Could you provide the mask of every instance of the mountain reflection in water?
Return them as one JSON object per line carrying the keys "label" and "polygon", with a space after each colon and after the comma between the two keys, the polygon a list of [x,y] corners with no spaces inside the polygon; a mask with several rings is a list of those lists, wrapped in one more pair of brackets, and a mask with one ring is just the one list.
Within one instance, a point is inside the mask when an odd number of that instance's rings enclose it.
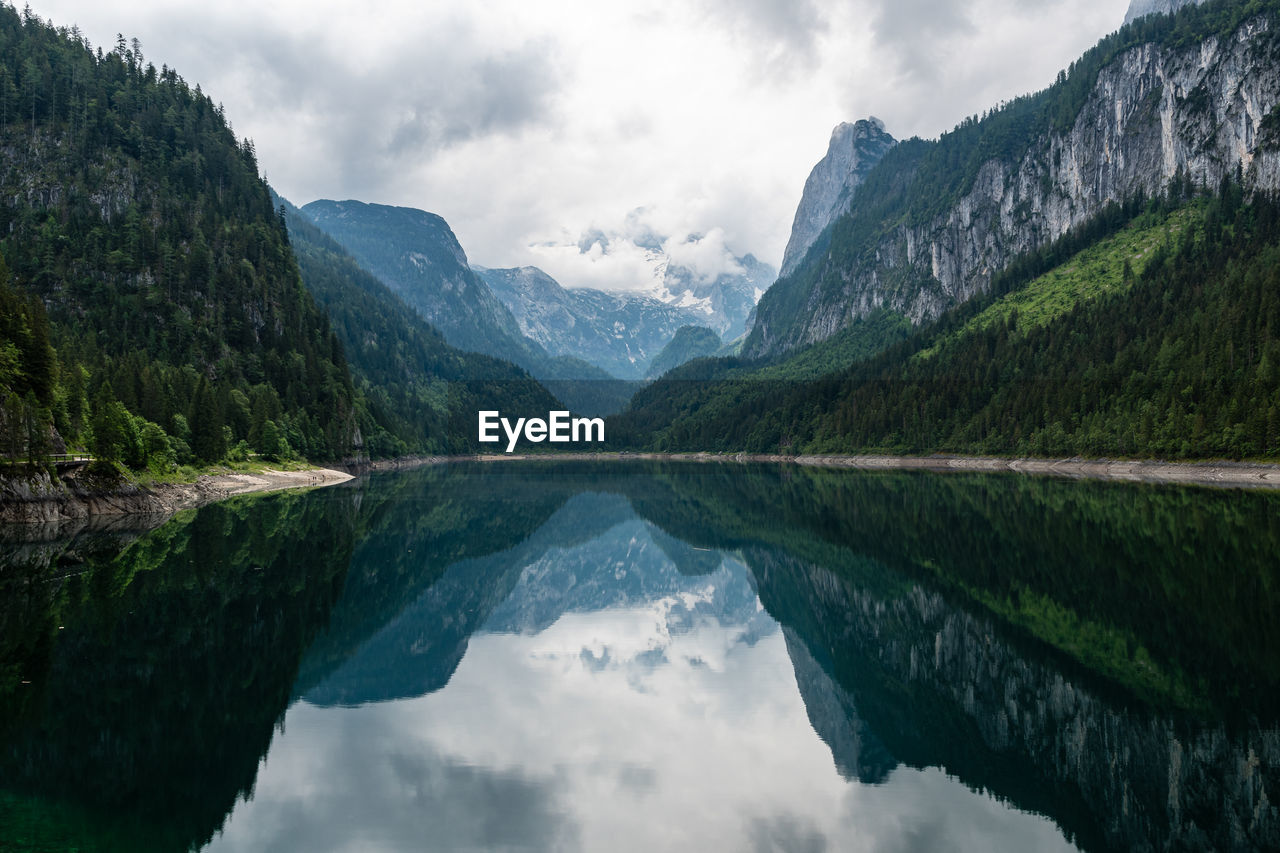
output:
{"label": "mountain reflection in water", "polygon": [[1269,494],[977,476],[815,471],[735,466],[527,464],[442,467],[376,477],[346,487],[233,502],[188,514],[136,539],[10,543],[0,589],[0,737],[0,838],[28,848],[272,850],[565,849],[1266,849],[1280,847],[1277,612],[1280,500]]}

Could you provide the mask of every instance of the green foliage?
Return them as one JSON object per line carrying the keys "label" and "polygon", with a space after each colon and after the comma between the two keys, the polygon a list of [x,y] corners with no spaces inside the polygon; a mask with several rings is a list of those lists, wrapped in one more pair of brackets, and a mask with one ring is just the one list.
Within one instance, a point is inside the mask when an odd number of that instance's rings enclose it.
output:
{"label": "green foliage", "polygon": [[781,380],[800,380],[813,379],[864,360],[909,338],[912,327],[910,321],[899,313],[878,309],[867,317],[859,318],[836,334],[818,343],[790,355],[782,361],[759,369],[753,373],[762,378]]}
{"label": "green foliage", "polygon": [[[890,149],[857,189],[849,212],[832,225],[793,273],[774,284],[756,307],[759,321],[744,345],[744,352],[755,353],[803,344],[798,320],[806,316],[805,308],[835,298],[846,286],[849,269],[873,267],[884,285],[914,291],[936,285],[929,270],[917,270],[900,258],[885,261],[881,256],[885,240],[898,227],[924,225],[947,213],[972,189],[983,166],[994,161],[1015,168],[1037,142],[1053,132],[1063,132],[1073,127],[1102,70],[1127,50],[1147,43],[1159,48],[1184,48],[1214,37],[1229,37],[1249,18],[1266,16],[1270,43],[1264,48],[1275,56],[1280,49],[1280,5],[1274,0],[1219,0],[1185,7],[1173,15],[1154,15],[1141,18],[1098,42],[1045,90],[1013,99],[980,117],[972,116],[935,141],[909,139]],[[762,338],[766,327],[771,340]]]}
{"label": "green foliage", "polygon": [[[362,268],[345,250],[289,204],[280,205],[306,286],[329,315],[357,383],[357,414],[368,454],[378,458],[404,454],[464,452],[475,448],[477,412],[481,410],[517,411],[531,415],[561,408],[554,397],[519,367],[494,357],[462,351],[448,344],[441,334],[376,277]],[[265,428],[257,449],[271,459],[288,452],[275,448]],[[267,401],[253,402],[251,421],[271,417]]]}
{"label": "green foliage", "polygon": [[955,331],[940,338],[936,344],[919,352],[916,358],[927,358],[944,351],[951,342],[996,326],[1009,325],[1016,331],[1024,333],[1034,327],[1045,326],[1086,301],[1129,288],[1153,258],[1158,260],[1167,246],[1172,244],[1188,225],[1201,219],[1204,205],[1195,203],[1168,215],[1159,207],[1138,218],[1113,236],[1107,237],[1071,256],[1070,260],[1044,273],[1014,292],[993,302]]}
{"label": "green foliage", "polygon": [[653,359],[647,371],[649,377],[658,377],[691,360],[715,355],[722,345],[720,338],[712,329],[700,326],[688,325],[679,328],[671,340]]}
{"label": "green foliage", "polygon": [[1280,441],[1280,203],[1261,197],[1245,205],[1238,186],[1227,182],[1212,200],[1167,216],[1156,202],[1135,226],[1061,261],[1047,276],[1034,256],[1015,266],[988,297],[953,310],[905,342],[849,368],[809,381],[777,381],[747,371],[663,380],[638,395],[633,410],[611,424],[611,439],[628,446],[685,450],[926,453],[937,452],[1055,456],[1195,458],[1278,458]]}
{"label": "green foliage", "polygon": [[[128,447],[121,411],[89,412],[87,389],[109,384],[114,404],[170,433],[178,433],[177,417],[189,418],[197,458],[214,462],[225,450],[221,427],[230,426],[233,442],[249,439],[245,403],[257,392],[272,397],[310,458],[335,458],[351,453],[355,432],[355,402],[345,360],[327,319],[303,286],[285,231],[258,170],[252,142],[236,140],[219,107],[171,70],[146,64],[137,43],[95,53],[78,31],[56,28],[31,14],[0,6],[0,89],[22,92],[23,110],[0,110],[0,245],[18,289],[11,291],[0,273],[0,384],[21,399],[29,389],[68,445],[98,441],[89,427],[95,418],[108,434],[103,448],[133,467],[147,455]],[[197,403],[213,420],[190,419],[201,381],[212,398]]]}

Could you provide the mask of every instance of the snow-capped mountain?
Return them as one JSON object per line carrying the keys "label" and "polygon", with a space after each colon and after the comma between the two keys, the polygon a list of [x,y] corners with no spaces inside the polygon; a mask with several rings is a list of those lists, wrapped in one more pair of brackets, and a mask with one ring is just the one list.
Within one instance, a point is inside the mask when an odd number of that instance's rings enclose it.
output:
{"label": "snow-capped mountain", "polygon": [[476,271],[494,294],[514,315],[522,333],[543,346],[551,354],[579,357],[622,379],[639,379],[643,377],[651,361],[671,340],[681,326],[703,322],[704,313],[696,307],[683,307],[675,302],[632,292],[613,292],[591,289],[567,289],[539,268],[489,269],[475,267]]}
{"label": "snow-capped mountain", "polygon": [[757,302],[777,277],[777,270],[769,264],[760,261],[750,254],[733,258],[734,266],[712,278],[699,273],[695,268],[678,262],[658,251],[655,255],[655,280],[648,294],[665,303],[692,310],[698,315],[694,323],[712,328],[724,341],[733,341],[746,333],[748,320]]}
{"label": "snow-capped mountain", "polygon": [[745,335],[753,308],[778,275],[775,268],[750,254],[737,255],[728,245],[728,235],[718,227],[704,233],[677,232],[673,237],[651,224],[648,210],[641,207],[631,212],[619,228],[607,232],[597,228],[588,229],[577,240],[541,244],[533,248],[546,258],[545,267],[571,288],[587,283],[608,291],[647,297],[691,313],[684,323],[709,327],[727,342]]}

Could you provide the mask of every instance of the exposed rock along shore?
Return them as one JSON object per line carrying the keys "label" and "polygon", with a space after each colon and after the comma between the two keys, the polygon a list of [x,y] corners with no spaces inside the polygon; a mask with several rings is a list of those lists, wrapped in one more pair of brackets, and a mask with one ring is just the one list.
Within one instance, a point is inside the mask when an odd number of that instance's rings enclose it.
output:
{"label": "exposed rock along shore", "polygon": [[[726,454],[702,453],[596,452],[544,454],[491,454],[471,456],[421,456],[379,461],[361,466],[359,471],[396,470],[461,461],[675,461],[709,463],[766,463],[863,470],[899,470],[1005,472],[1075,478],[1154,483],[1174,483],[1232,487],[1280,488],[1280,465],[1233,462],[1174,463],[1159,461],[1007,458],[948,456]],[[203,475],[194,483],[157,485],[147,488],[128,483],[101,489],[74,481],[55,482],[44,472],[21,477],[0,478],[0,523],[52,523],[98,516],[167,515],[237,495],[332,485],[353,479],[353,474],[334,469],[315,468],[298,471],[275,471]]]}
{"label": "exposed rock along shore", "polygon": [[476,460],[485,462],[519,460],[588,460],[599,461],[652,460],[731,463],[772,463],[866,470],[902,470],[1006,472],[1075,478],[1157,483],[1175,483],[1232,487],[1280,488],[1280,465],[1226,461],[1186,463],[1139,460],[1040,459],[950,456],[833,455],[731,454],[699,453],[670,454],[645,452],[602,452],[592,453],[484,455],[471,457],[454,457],[444,461]]}
{"label": "exposed rock along shore", "polygon": [[214,502],[234,495],[330,485],[352,479],[352,474],[320,467],[298,471],[278,471],[269,469],[259,473],[231,473],[200,476],[195,483],[177,484],[160,484],[148,487],[127,483],[105,487],[79,482],[74,478],[64,481],[54,481],[45,471],[0,479],[0,523],[47,523],[105,515],[164,515]]}

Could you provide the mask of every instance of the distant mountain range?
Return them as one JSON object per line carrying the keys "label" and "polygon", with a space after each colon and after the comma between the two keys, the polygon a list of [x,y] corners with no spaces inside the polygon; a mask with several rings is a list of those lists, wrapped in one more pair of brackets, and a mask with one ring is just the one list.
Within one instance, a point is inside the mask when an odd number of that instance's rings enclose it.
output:
{"label": "distant mountain range", "polygon": [[610,256],[617,252],[640,253],[648,278],[630,283],[625,291],[694,312],[694,322],[712,329],[726,341],[738,340],[750,327],[755,305],[777,277],[777,269],[750,254],[736,255],[723,243],[724,236],[714,229],[708,234],[692,233],[681,238],[662,235],[644,221],[644,210],[633,211],[621,233],[608,233],[595,229],[585,232],[573,248],[583,255]]}
{"label": "distant mountain range", "polygon": [[513,315],[469,265],[464,251],[444,218],[422,210],[351,201],[316,200],[300,208],[304,214],[442,333],[451,346],[514,362],[542,382],[571,410],[596,415],[620,411],[631,394],[631,387],[607,371],[576,356],[551,354],[540,343],[525,336]]}
{"label": "distant mountain range", "polygon": [[[655,255],[656,278],[649,290],[637,292],[565,288],[539,268],[491,269],[469,267],[466,253],[443,217],[420,210],[354,201],[317,200],[302,207],[301,212],[345,248],[360,263],[442,333],[451,346],[512,361],[543,381],[573,409],[595,414],[617,411],[625,402],[630,386],[608,382],[613,379],[638,380],[647,375],[650,363],[683,325],[701,325],[741,336],[757,299],[773,279],[773,269],[749,256],[735,259],[735,268],[710,279]],[[581,382],[598,383],[588,390]]]}
{"label": "distant mountain range", "polygon": [[592,289],[567,289],[536,266],[511,269],[488,269],[476,267],[476,271],[496,296],[514,316],[521,332],[553,354],[578,356],[622,379],[639,379],[644,377],[652,359],[670,341],[681,326],[699,322],[704,314],[694,308],[677,307],[650,296],[623,291],[612,292]]}

